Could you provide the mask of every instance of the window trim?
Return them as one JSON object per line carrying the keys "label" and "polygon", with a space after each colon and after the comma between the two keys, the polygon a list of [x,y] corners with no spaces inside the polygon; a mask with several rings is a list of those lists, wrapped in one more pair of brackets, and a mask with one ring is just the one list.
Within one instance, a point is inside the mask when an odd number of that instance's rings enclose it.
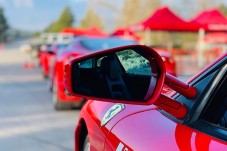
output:
{"label": "window trim", "polygon": [[211,85],[201,102],[197,107],[191,120],[189,124],[186,124],[189,126],[193,128],[202,132],[203,133],[216,138],[222,141],[223,141],[227,142],[227,128],[222,127],[218,125],[205,120],[201,119],[201,115],[202,115],[206,105],[210,100],[210,99],[213,95],[213,94],[217,92],[216,89],[223,81],[223,77],[225,78],[227,70],[227,64],[224,64],[220,71],[219,72],[216,78],[213,80]]}
{"label": "window trim", "polygon": [[202,132],[203,133],[213,137],[222,141],[227,142],[227,128],[222,127],[215,124],[211,123],[207,121],[201,120],[197,120],[197,121],[192,123],[187,126],[189,126],[193,128]]}
{"label": "window trim", "polygon": [[210,87],[207,92],[194,112],[194,113],[190,121],[190,122],[194,122],[198,120],[199,120],[200,117],[206,105],[209,101],[216,89],[220,84],[227,71],[227,64],[225,64],[219,72],[216,78],[213,80],[211,85],[210,86]]}

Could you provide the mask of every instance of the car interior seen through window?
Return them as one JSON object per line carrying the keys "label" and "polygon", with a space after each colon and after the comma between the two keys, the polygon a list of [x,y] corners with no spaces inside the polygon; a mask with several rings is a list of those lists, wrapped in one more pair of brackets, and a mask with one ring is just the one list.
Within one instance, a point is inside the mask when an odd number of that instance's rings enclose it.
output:
{"label": "car interior seen through window", "polygon": [[217,89],[212,96],[209,101],[207,107],[206,107],[201,119],[219,126],[227,129],[227,92],[226,94],[227,86],[227,74],[225,74],[224,79],[223,78],[221,82],[220,80],[220,83]]}

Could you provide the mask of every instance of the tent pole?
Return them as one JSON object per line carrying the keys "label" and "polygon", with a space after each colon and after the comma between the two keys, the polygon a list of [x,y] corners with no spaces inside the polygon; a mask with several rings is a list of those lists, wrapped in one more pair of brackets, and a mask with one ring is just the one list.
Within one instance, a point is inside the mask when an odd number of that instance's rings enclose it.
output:
{"label": "tent pole", "polygon": [[204,42],[203,42],[205,35],[205,30],[201,28],[200,27],[198,34],[197,50],[197,57],[198,63],[198,67],[201,68],[204,66],[204,55],[203,57],[204,53]]}
{"label": "tent pole", "polygon": [[146,45],[150,45],[150,31],[147,27],[145,30],[145,43]]}

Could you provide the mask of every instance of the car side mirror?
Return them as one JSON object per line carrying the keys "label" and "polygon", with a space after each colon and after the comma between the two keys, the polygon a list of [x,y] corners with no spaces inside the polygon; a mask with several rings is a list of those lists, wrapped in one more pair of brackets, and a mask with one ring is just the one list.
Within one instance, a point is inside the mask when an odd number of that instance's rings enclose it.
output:
{"label": "car side mirror", "polygon": [[106,50],[93,53],[76,59],[72,61],[65,65],[65,88],[71,95],[75,95],[87,98],[92,99],[103,101],[108,101],[121,103],[146,104],[151,104],[155,103],[161,92],[163,85],[165,77],[165,67],[163,62],[161,58],[157,52],[150,48],[146,46],[142,45],[133,45],[129,46],[125,46]]}

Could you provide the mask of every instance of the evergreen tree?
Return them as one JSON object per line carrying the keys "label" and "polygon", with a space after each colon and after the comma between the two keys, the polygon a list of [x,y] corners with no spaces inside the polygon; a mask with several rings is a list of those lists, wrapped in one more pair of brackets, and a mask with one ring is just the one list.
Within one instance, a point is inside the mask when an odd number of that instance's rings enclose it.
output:
{"label": "evergreen tree", "polygon": [[82,20],[81,19],[80,25],[81,27],[86,28],[96,27],[100,29],[103,29],[103,24],[100,18],[94,11],[90,9]]}
{"label": "evergreen tree", "polygon": [[45,32],[58,32],[62,30],[64,28],[68,27],[72,27],[74,20],[74,18],[69,7],[65,7],[59,18],[56,22],[51,23],[47,29],[46,28]]}
{"label": "evergreen tree", "polygon": [[71,27],[74,21],[74,18],[69,7],[65,7],[65,8],[60,16],[59,21],[58,19],[58,23],[60,23],[64,26]]}
{"label": "evergreen tree", "polygon": [[227,15],[227,6],[226,6],[223,4],[222,4],[217,8],[225,15]]}
{"label": "evergreen tree", "polygon": [[117,18],[117,25],[119,27],[124,27],[126,26],[135,24],[140,22],[148,18],[152,13],[154,11],[159,7],[160,7],[161,3],[160,0],[125,0],[125,1],[122,12],[121,16]]}
{"label": "evergreen tree", "polygon": [[9,28],[5,17],[4,14],[4,12],[2,8],[0,8],[0,42],[5,42],[7,38],[7,29]]}

